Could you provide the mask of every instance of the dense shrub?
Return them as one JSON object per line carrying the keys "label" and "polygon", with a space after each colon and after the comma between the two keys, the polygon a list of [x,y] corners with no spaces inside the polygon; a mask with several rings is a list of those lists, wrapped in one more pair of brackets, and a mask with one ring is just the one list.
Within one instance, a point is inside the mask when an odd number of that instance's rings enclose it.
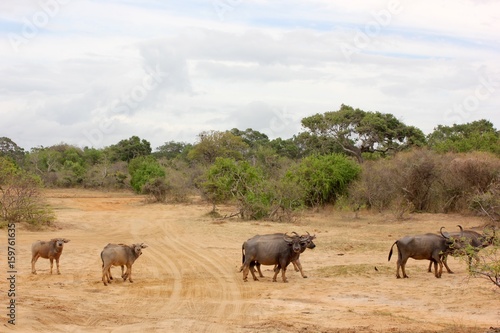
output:
{"label": "dense shrub", "polygon": [[367,161],[362,164],[362,170],[358,179],[351,184],[349,190],[349,203],[355,207],[362,207],[373,208],[380,212],[388,208],[393,201],[400,193],[398,187],[395,183],[396,179],[393,178],[395,171],[390,159],[381,159],[377,161]]}
{"label": "dense shrub", "polygon": [[150,195],[151,201],[158,202],[165,202],[166,200],[167,194],[169,187],[164,178],[155,178],[148,181],[142,188],[142,193]]}
{"label": "dense shrub", "polygon": [[302,201],[308,206],[312,206],[323,205],[329,203],[334,203],[336,198],[346,193],[350,183],[357,178],[361,170],[360,166],[355,162],[343,155],[337,154],[329,155],[315,155],[304,158],[299,164],[291,166],[284,178],[296,184],[304,190],[305,196]]}
{"label": "dense shrub", "polygon": [[224,158],[218,157],[213,165],[207,170],[206,179],[202,184],[202,190],[206,198],[212,203],[215,211],[215,205],[233,199],[238,203],[242,218],[258,218],[262,217],[262,205],[265,205],[268,200],[262,190],[262,185],[264,181],[263,173],[260,169],[253,167],[246,161],[237,161],[231,158]]}
{"label": "dense shrub", "polygon": [[453,193],[454,197],[448,200],[454,204],[456,210],[471,210],[484,215],[489,215],[498,218],[499,210],[498,203],[499,203],[500,159],[491,154],[477,152],[461,155],[457,155],[448,165],[446,172],[448,176],[446,185],[448,191]]}
{"label": "dense shrub", "polygon": [[26,222],[32,226],[49,225],[55,218],[53,212],[44,202],[40,192],[41,186],[41,182],[40,178],[17,168],[17,166],[9,159],[0,157],[0,219],[9,222]]}
{"label": "dense shrub", "polygon": [[415,211],[428,211],[432,210],[433,192],[435,186],[439,179],[438,156],[427,150],[422,150],[414,150],[408,153],[399,154],[392,160],[394,173],[393,175],[396,186],[400,189],[402,197],[407,200],[401,201],[405,206],[409,202]]}
{"label": "dense shrub", "polygon": [[165,178],[166,174],[164,168],[160,165],[156,159],[151,156],[146,157],[138,157],[131,160],[129,164],[129,172],[131,176],[131,180],[130,182],[132,187],[136,193],[142,193],[144,185],[159,178]]}
{"label": "dense shrub", "polygon": [[384,159],[363,163],[361,177],[350,187],[349,194],[351,201],[360,206],[365,205],[370,208],[374,208],[380,211],[387,209],[401,212],[409,209],[413,211],[440,212],[465,212],[473,210],[477,212],[480,203],[484,202],[490,212],[494,214],[495,185],[498,181],[500,173],[500,159],[489,153],[449,154],[442,155],[428,150],[414,150],[406,153],[401,153],[391,159]]}

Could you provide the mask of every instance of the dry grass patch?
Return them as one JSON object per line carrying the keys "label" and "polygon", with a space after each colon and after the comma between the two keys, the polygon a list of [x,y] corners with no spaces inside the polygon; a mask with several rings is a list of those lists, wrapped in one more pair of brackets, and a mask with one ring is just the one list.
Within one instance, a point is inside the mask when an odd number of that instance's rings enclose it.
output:
{"label": "dry grass patch", "polygon": [[374,273],[379,274],[384,274],[386,273],[391,274],[392,270],[390,267],[382,266],[378,267],[370,264],[352,264],[348,265],[343,265],[325,266],[315,270],[315,276],[320,277],[330,277],[361,276],[372,277]]}

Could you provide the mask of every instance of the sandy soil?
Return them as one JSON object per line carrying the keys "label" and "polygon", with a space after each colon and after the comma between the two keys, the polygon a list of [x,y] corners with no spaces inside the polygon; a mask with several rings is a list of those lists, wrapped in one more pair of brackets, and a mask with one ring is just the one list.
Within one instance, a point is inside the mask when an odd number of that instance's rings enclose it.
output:
{"label": "sandy soil", "polygon": [[[404,222],[393,221],[390,216],[360,214],[360,219],[353,219],[349,213],[326,211],[305,214],[295,224],[260,222],[244,222],[237,220],[217,221],[207,216],[210,206],[200,203],[185,205],[163,204],[145,204],[144,198],[125,193],[106,193],[78,190],[47,190],[48,201],[57,214],[57,228],[40,231],[29,231],[21,226],[17,227],[16,326],[7,325],[7,281],[3,276],[0,280],[0,291],[3,313],[0,331],[13,330],[25,332],[336,332],[486,332],[491,327],[500,327],[500,295],[491,283],[483,279],[469,279],[463,262],[450,257],[449,264],[456,274],[443,273],[441,280],[426,272],[428,261],[409,260],[407,268],[410,279],[395,279],[396,259],[387,260],[389,249],[396,239],[407,234],[438,232],[440,225],[455,231],[457,223],[467,228],[479,225],[480,220],[448,215],[417,215]],[[240,272],[242,242],[256,234],[291,231],[315,233],[317,247],[302,254],[301,261],[308,278],[304,279],[289,266],[287,274],[290,283],[271,282],[271,266],[263,266],[266,277],[256,281],[243,282]],[[129,243],[144,242],[149,245],[133,266],[134,283],[116,281],[106,287],[101,280],[100,250],[109,243]],[[37,263],[37,275],[31,275],[31,243],[38,239],[47,240],[56,237],[69,238],[61,258],[61,275],[49,275],[49,261],[41,258]],[[3,252],[0,263],[6,277],[7,265]],[[0,244],[6,244],[6,232],[1,232]],[[231,213],[231,207],[223,207],[221,213]],[[118,278],[120,269],[116,267],[112,271]]]}

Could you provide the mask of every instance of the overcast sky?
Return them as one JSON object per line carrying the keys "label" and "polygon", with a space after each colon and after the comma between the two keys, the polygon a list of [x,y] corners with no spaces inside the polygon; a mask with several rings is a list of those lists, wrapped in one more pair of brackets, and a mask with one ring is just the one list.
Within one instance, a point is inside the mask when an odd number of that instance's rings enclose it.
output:
{"label": "overcast sky", "polygon": [[405,124],[415,126],[428,134],[438,125],[449,125],[487,118],[500,130],[500,0],[418,0],[361,1],[347,0],[186,0],[180,1],[134,0],[6,0],[0,2],[0,135],[11,139],[24,149],[61,143],[101,148],[135,135],[150,142],[153,150],[168,141],[195,142],[202,131],[252,128],[275,138],[287,139],[302,131],[300,119],[314,114],[338,110],[342,103],[364,110],[393,114]]}

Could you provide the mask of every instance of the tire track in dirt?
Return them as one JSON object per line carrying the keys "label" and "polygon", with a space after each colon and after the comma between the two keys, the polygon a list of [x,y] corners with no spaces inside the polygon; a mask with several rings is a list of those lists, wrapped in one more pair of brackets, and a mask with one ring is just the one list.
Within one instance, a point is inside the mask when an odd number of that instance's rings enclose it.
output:
{"label": "tire track in dirt", "polygon": [[[155,305],[154,315],[159,320],[165,320],[166,317],[189,313],[194,319],[182,322],[182,329],[210,332],[219,332],[222,324],[237,320],[243,317],[242,287],[243,283],[237,279],[227,257],[211,249],[200,247],[199,238],[193,237],[182,222],[174,220],[166,220],[162,215],[151,217],[150,222],[142,224],[129,223],[128,228],[131,235],[144,240],[149,246],[143,252],[147,256],[149,274],[157,277],[154,282],[155,286],[141,291],[144,307],[154,299]],[[168,292],[160,291],[162,284],[168,284],[164,287]]]}
{"label": "tire track in dirt", "polygon": [[[187,281],[185,281],[185,277],[181,276],[181,284],[185,297],[183,301],[187,307],[197,308],[197,297],[202,298],[209,299],[215,304],[215,308],[207,307],[200,313],[200,319],[219,322],[236,319],[242,315],[241,295],[241,291],[237,283],[234,278],[234,272],[223,268],[231,266],[224,262],[224,258],[219,256],[212,251],[202,248],[187,237],[179,237],[179,233],[176,233],[175,226],[169,223],[164,223],[162,227],[166,243],[170,244],[173,250],[170,254],[174,261],[185,265],[188,264],[202,276],[194,280],[195,286]],[[212,329],[210,324],[206,331],[217,332],[221,328],[215,324]],[[194,291],[195,297],[188,298]]]}

